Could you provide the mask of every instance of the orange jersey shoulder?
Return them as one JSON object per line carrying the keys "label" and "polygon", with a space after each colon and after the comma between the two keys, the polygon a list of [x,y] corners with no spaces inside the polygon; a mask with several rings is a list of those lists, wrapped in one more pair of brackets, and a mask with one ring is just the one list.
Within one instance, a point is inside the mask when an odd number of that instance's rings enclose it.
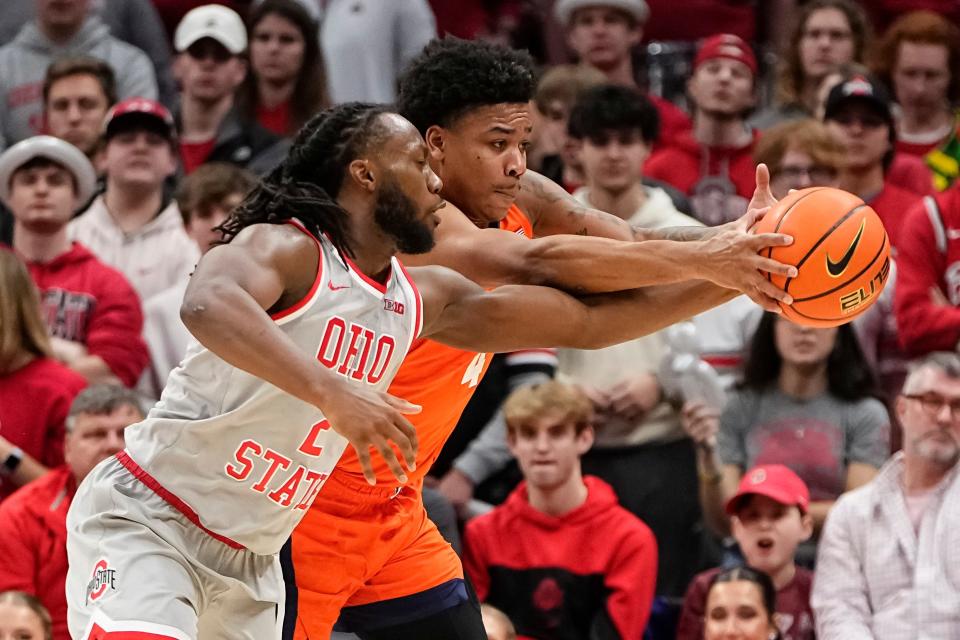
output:
{"label": "orange jersey shoulder", "polygon": [[[457,349],[428,339],[417,339],[414,343],[400,367],[388,392],[422,407],[421,413],[407,417],[418,431],[419,447],[416,471],[411,476],[411,482],[416,483],[425,475],[436,459],[489,366],[493,355]],[[516,205],[512,205],[500,223],[500,228],[530,238],[534,237],[532,222]],[[355,451],[348,447],[338,466],[344,471],[358,474],[362,473]],[[379,454],[373,454],[373,462],[378,481],[388,483],[396,481]]]}

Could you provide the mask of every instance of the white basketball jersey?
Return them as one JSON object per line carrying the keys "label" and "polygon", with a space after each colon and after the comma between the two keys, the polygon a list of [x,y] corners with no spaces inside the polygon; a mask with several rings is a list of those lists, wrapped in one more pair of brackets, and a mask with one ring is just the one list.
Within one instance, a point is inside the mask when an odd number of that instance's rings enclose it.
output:
{"label": "white basketball jersey", "polygon": [[[199,344],[192,345],[181,365],[173,371],[161,398],[144,421],[126,429],[126,453],[119,456],[121,461],[147,484],[216,537],[261,554],[277,554],[321,488],[349,443],[331,428],[320,410],[229,364]],[[285,334],[321,364],[358,387],[386,390],[421,327],[421,300],[415,287],[395,257],[385,287],[369,280],[325,238],[318,239],[321,256],[317,277],[308,295],[299,303],[273,317]]]}

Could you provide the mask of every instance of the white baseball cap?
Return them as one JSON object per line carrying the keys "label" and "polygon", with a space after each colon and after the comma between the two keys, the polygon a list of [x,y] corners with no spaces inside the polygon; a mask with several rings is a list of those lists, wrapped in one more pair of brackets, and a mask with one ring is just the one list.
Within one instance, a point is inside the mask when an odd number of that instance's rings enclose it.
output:
{"label": "white baseball cap", "polygon": [[72,173],[76,180],[78,203],[87,203],[96,189],[96,176],[94,168],[87,157],[78,148],[63,140],[51,136],[41,135],[26,139],[8,148],[0,157],[0,200],[6,202],[10,194],[10,181],[13,174],[26,163],[36,158],[46,158],[63,166]]}
{"label": "white baseball cap", "polygon": [[240,16],[233,10],[225,6],[217,4],[211,4],[197,7],[186,13],[178,25],[174,35],[174,47],[177,52],[183,52],[200,39],[210,37],[221,44],[234,55],[242,54],[247,48],[247,33],[246,28]]}
{"label": "white baseball cap", "polygon": [[554,14],[557,21],[564,26],[568,26],[574,12],[579,9],[590,7],[608,7],[620,10],[632,16],[637,23],[645,23],[649,15],[649,8],[645,0],[558,0],[554,7]]}

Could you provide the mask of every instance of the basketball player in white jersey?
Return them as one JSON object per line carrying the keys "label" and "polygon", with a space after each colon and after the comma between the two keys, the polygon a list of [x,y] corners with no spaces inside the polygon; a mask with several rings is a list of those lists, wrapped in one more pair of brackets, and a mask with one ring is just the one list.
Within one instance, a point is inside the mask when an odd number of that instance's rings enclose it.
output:
{"label": "basketball player in white jersey", "polygon": [[[248,197],[223,228],[228,243],[211,250],[198,264],[180,314],[199,343],[192,347],[146,420],[127,429],[125,451],[99,465],[80,486],[68,516],[68,598],[70,632],[75,639],[146,638],[154,640],[208,638],[264,640],[279,637],[283,606],[283,585],[277,554],[349,444],[356,448],[371,481],[370,447],[384,455],[401,484],[407,478],[393,444],[410,470],[416,455],[416,434],[403,415],[419,409],[384,392],[413,340],[421,336],[480,351],[559,346],[594,348],[634,338],[736,296],[705,284],[577,298],[547,287],[509,286],[488,292],[456,273],[436,266],[405,271],[393,254],[427,252],[432,246],[441,182],[427,164],[426,147],[413,125],[384,107],[351,103],[318,114],[303,130],[285,162]],[[784,236],[756,235],[756,249],[788,242]]]}

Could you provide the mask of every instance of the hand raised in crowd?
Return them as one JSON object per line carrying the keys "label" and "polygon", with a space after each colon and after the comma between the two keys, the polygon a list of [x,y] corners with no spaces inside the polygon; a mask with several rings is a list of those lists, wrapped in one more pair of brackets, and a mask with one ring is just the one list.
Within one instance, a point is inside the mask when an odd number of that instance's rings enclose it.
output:
{"label": "hand raised in crowd", "polygon": [[716,447],[716,439],[719,428],[719,411],[700,402],[686,402],[682,408],[680,416],[683,429],[698,447],[710,449]]}
{"label": "hand raised in crowd", "polygon": [[626,378],[612,387],[607,393],[609,400],[609,412],[629,421],[635,421],[641,419],[661,401],[661,388],[655,375],[650,373],[643,373]]}
{"label": "hand raised in crowd", "polygon": [[435,487],[458,511],[464,508],[473,497],[474,487],[473,481],[463,473],[456,469],[450,469],[443,477]]}

